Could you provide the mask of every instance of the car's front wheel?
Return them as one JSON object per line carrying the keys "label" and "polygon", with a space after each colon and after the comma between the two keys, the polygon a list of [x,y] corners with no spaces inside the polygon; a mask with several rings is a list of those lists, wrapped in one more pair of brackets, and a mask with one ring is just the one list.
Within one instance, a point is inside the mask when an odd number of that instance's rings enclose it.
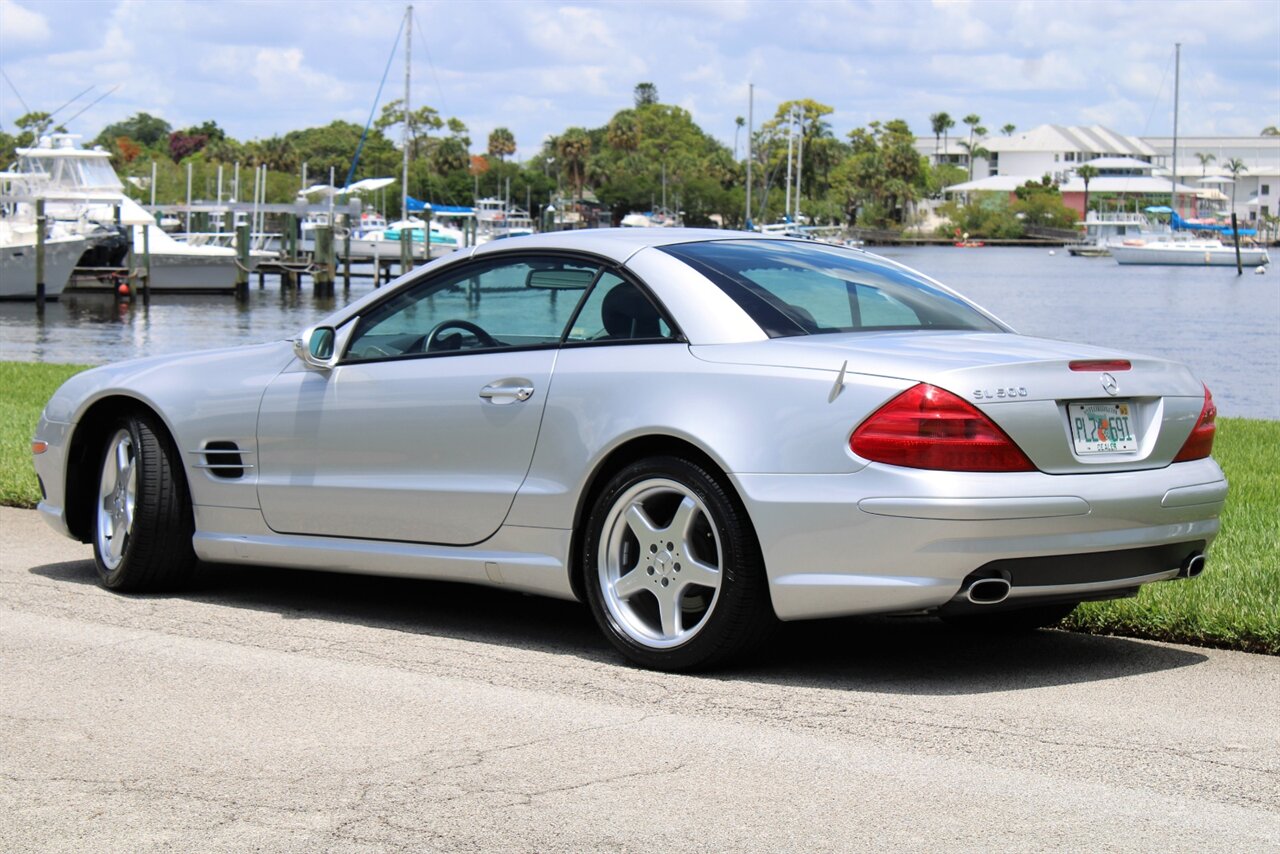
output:
{"label": "car's front wheel", "polygon": [[137,592],[173,588],[188,580],[197,562],[192,543],[194,525],[190,500],[179,462],[163,438],[163,430],[146,417],[131,415],[121,418],[110,430],[102,451],[98,488],[94,494],[94,551],[96,568],[102,584],[110,589]]}
{"label": "car's front wheel", "polygon": [[763,639],[774,620],[768,598],[763,562],[753,529],[738,499],[710,472],[697,463],[677,457],[659,457],[631,464],[608,481],[587,521],[583,569],[588,601],[596,620],[609,639],[629,659],[644,666],[666,670],[689,670],[713,666],[740,654]]}

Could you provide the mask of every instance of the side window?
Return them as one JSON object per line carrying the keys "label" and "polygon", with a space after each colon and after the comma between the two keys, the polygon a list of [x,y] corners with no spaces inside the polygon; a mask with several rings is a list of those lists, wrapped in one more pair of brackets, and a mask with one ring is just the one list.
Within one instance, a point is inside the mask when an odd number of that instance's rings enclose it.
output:
{"label": "side window", "polygon": [[584,304],[568,333],[566,341],[573,342],[617,340],[669,340],[674,337],[673,330],[641,290],[631,283],[612,273],[607,272],[602,275]]}
{"label": "side window", "polygon": [[584,292],[598,274],[599,267],[584,262],[539,257],[468,265],[409,287],[370,311],[361,320],[346,354],[348,362],[416,355],[492,350],[556,344]]}

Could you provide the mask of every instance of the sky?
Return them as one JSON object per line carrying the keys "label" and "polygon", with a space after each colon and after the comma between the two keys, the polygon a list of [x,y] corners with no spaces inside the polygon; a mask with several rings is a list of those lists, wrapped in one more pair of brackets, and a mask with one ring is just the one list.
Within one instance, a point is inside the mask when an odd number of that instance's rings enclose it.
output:
{"label": "sky", "polygon": [[[1280,122],[1280,3],[1275,0],[1080,2],[973,0],[886,0],[882,2],[707,0],[560,3],[543,0],[415,0],[410,101],[461,119],[469,127],[473,151],[483,152],[489,132],[503,125],[515,133],[521,159],[531,156],[546,137],[572,126],[599,127],[632,102],[635,83],[653,82],[663,102],[683,106],[703,129],[732,147],[737,117],[748,114],[748,83],[755,86],[754,115],[757,127],[786,99],[811,98],[835,108],[829,120],[837,136],[873,120],[906,119],[917,135],[930,136],[929,115],[944,110],[955,119],[976,112],[993,134],[1008,122],[1023,130],[1045,123],[1105,126],[1124,134],[1166,136],[1172,132],[1174,43],[1182,42],[1180,135],[1252,135]],[[64,121],[116,86],[115,91],[71,121],[69,129],[91,138],[105,125],[145,110],[180,129],[212,118],[238,140],[259,139],[340,119],[363,125],[369,116],[407,4],[368,0],[0,0],[0,123],[7,132],[27,109],[51,111],[94,87],[56,115]],[[404,95],[404,47],[395,52],[381,103]]]}

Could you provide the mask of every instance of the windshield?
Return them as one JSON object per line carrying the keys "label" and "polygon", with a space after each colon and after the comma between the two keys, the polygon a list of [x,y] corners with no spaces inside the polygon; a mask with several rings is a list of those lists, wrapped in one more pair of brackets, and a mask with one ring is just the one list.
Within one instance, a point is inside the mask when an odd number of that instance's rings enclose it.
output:
{"label": "windshield", "polygon": [[880,259],[822,244],[764,240],[743,240],[680,244],[661,248],[704,274],[737,303],[770,337],[779,337],[844,332],[922,329],[1000,332],[1008,330],[964,300],[911,271]]}
{"label": "windshield", "polygon": [[120,189],[122,185],[108,159],[104,158],[81,159],[79,164],[82,178],[81,185],[87,188],[105,188]]}
{"label": "windshield", "polygon": [[107,157],[77,157],[28,155],[20,159],[19,170],[25,173],[48,176],[52,186],[68,190],[101,189],[119,190],[123,187]]}

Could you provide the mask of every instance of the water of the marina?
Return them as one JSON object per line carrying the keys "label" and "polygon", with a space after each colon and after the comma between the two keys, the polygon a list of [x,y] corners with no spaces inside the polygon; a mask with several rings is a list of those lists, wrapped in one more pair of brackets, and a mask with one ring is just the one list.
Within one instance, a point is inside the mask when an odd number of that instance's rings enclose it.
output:
{"label": "water of the marina", "polygon": [[[921,270],[978,302],[1022,333],[1107,346],[1182,361],[1210,386],[1224,415],[1280,420],[1280,273],[1236,275],[1234,268],[1122,267],[1109,258],[1071,258],[1062,249],[1002,248],[902,247],[877,250]],[[0,360],[101,363],[136,357],[285,338],[373,288],[371,279],[354,280],[348,293],[339,282],[334,298],[316,299],[306,282],[302,291],[282,291],[277,280],[269,277],[265,290],[253,283],[248,301],[239,303],[229,296],[156,295],[148,308],[139,303],[119,303],[109,295],[71,295],[47,306],[41,319],[32,303],[0,303]]]}

